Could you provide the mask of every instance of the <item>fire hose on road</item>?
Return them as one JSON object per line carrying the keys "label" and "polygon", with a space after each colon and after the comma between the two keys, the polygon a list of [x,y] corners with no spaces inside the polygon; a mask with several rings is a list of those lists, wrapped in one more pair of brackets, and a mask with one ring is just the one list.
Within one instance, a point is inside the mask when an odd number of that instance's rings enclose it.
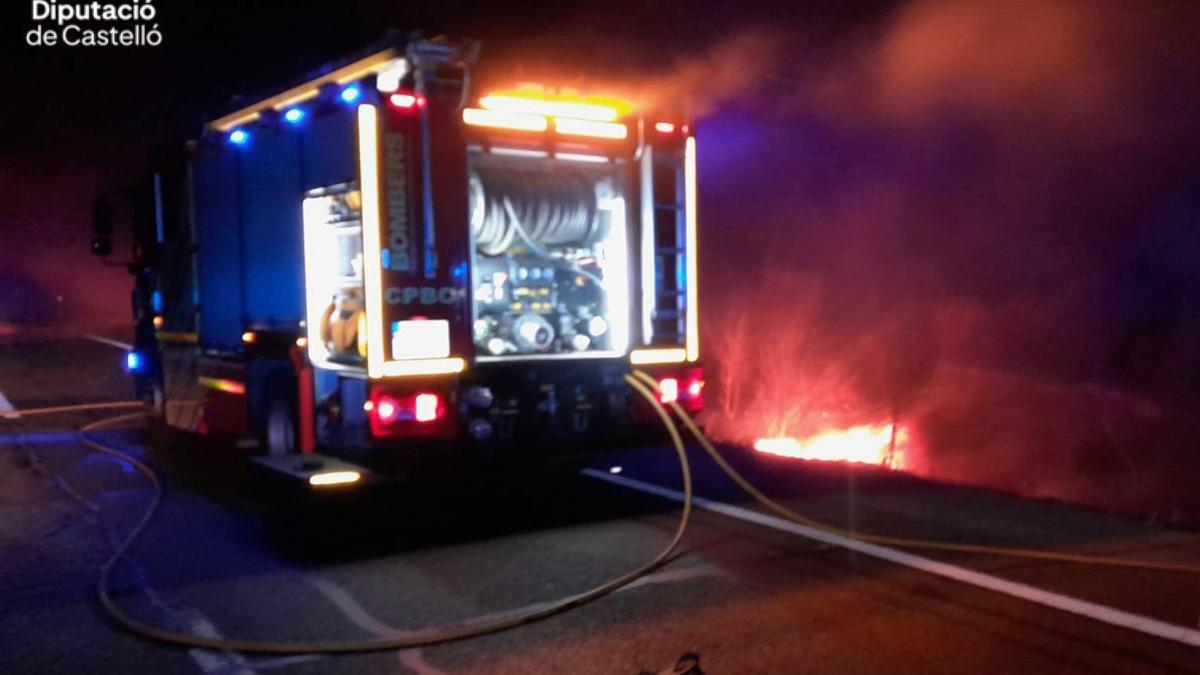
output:
{"label": "fire hose on road", "polygon": [[116,458],[131,465],[147,478],[153,489],[152,500],[141,518],[101,568],[97,591],[100,602],[110,616],[123,628],[140,636],[183,647],[266,654],[359,653],[413,648],[460,640],[490,634],[535,622],[565,612],[618,590],[666,563],[679,544],[686,530],[691,511],[692,479],[684,444],[678,429],[651,389],[630,376],[626,376],[627,383],[651,403],[667,430],[679,458],[684,491],[687,496],[673,538],[653,559],[636,569],[583,592],[567,596],[524,612],[494,619],[412,630],[402,637],[332,642],[284,642],[210,638],[184,633],[145,623],[126,614],[111,596],[109,588],[114,570],[137,539],[150,523],[161,504],[163,491],[161,480],[153,468],[140,459],[89,436],[93,432],[141,417],[136,413],[102,420],[85,426],[80,432],[80,440],[88,448]]}
{"label": "fire hose on road", "polygon": [[[142,418],[142,413],[129,413],[91,423],[80,429],[79,440],[86,447],[131,465],[147,479],[153,490],[152,500],[138,521],[102,566],[97,589],[99,601],[114,621],[123,628],[139,636],[183,647],[266,654],[358,653],[411,648],[466,639],[510,629],[555,616],[613,592],[667,563],[683,538],[692,511],[693,487],[689,462],[679,429],[657,396],[657,382],[647,374],[638,371],[624,377],[629,386],[650,403],[669,434],[681,466],[683,508],[675,531],[669,543],[652,559],[636,569],[590,589],[523,612],[481,621],[471,621],[413,630],[400,637],[334,642],[281,642],[201,637],[145,623],[126,614],[110,595],[111,575],[155,516],[162,502],[163,484],[154,469],[144,461],[89,434]],[[726,460],[677,402],[668,404],[706,453],[731,480],[768,510],[791,522],[857,541],[903,548],[986,555],[1200,575],[1200,566],[1077,554],[1048,550],[999,547],[877,535],[849,531],[814,520],[793,511],[758,490]],[[11,411],[20,416],[133,407],[142,405],[133,401]]]}

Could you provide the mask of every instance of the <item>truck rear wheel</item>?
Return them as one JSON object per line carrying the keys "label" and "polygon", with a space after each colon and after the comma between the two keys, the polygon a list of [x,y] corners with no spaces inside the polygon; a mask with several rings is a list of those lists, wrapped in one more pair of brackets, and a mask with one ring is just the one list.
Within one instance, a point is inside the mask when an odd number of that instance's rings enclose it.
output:
{"label": "truck rear wheel", "polygon": [[260,433],[260,448],[263,454],[271,456],[278,456],[296,453],[298,448],[298,431],[296,391],[282,378],[273,378],[266,389]]}

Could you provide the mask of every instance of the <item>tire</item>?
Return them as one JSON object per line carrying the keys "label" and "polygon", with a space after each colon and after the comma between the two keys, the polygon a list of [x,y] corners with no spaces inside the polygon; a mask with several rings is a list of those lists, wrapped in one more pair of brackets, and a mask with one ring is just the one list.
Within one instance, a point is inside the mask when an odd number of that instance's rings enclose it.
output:
{"label": "tire", "polygon": [[297,405],[295,391],[281,378],[274,378],[266,389],[259,439],[261,453],[270,456],[278,456],[294,454],[298,451],[298,436]]}

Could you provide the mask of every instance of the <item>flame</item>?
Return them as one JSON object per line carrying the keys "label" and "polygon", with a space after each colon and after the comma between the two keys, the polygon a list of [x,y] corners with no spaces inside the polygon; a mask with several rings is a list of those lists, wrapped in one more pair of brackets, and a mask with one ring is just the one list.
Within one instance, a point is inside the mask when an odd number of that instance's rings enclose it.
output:
{"label": "flame", "polygon": [[893,424],[881,425],[863,425],[845,429],[825,431],[803,439],[787,436],[756,439],[753,448],[759,452],[807,460],[844,462],[870,464],[899,469],[904,467],[904,455],[903,450],[908,436],[903,429],[897,429],[893,439]]}

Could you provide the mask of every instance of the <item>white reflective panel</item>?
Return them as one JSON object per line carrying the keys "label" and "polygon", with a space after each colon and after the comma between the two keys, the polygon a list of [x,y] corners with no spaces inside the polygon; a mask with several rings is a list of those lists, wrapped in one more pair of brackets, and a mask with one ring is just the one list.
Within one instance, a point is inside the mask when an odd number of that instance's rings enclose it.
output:
{"label": "white reflective panel", "polygon": [[556,153],[555,158],[560,160],[596,163],[605,163],[609,161],[608,156],[573,153]]}
{"label": "white reflective panel", "polygon": [[635,365],[640,365],[670,363],[678,363],[686,360],[687,354],[685,348],[659,348],[657,349],[635,349],[630,354],[630,362]]}
{"label": "white reflective panel", "polygon": [[624,355],[628,348],[629,324],[629,278],[626,222],[626,203],[623,197],[615,197],[600,205],[600,209],[610,212],[610,235],[603,244],[604,266],[604,276],[609,309],[608,318],[611,350]]}
{"label": "white reflective panel", "polygon": [[385,359],[382,322],[383,302],[381,256],[382,252],[378,166],[378,121],[377,110],[373,105],[363,104],[358,107],[358,138],[360,187],[362,195],[362,215],[365,293],[365,311],[367,338],[367,368],[369,377],[376,378],[382,375],[382,364]]}
{"label": "white reflective panel", "polygon": [[698,294],[698,277],[697,192],[696,137],[689,137],[685,144],[685,162],[684,166],[685,190],[685,222],[686,288],[687,296],[686,319],[686,345],[688,361],[695,361],[699,359]]}
{"label": "white reflective panel", "polygon": [[445,320],[403,320],[392,323],[392,359],[444,358],[450,355],[450,335],[449,322]]}

